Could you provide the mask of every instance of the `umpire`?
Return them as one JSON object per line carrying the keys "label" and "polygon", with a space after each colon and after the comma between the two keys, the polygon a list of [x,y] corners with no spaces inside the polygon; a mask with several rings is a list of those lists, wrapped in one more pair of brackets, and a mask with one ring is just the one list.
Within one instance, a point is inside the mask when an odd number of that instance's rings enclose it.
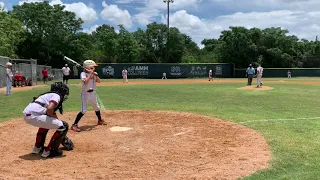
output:
{"label": "umpire", "polygon": [[252,84],[252,80],[255,73],[255,70],[252,66],[252,64],[250,64],[246,71],[246,75],[248,78],[248,86],[251,86]]}

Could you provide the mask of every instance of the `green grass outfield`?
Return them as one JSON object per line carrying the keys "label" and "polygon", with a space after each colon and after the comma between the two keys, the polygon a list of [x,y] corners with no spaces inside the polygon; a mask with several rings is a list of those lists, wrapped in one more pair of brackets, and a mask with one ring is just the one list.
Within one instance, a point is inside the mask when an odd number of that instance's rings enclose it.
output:
{"label": "green grass outfield", "polygon": [[[320,175],[320,95],[320,85],[306,85],[276,82],[266,82],[270,80],[299,81],[315,81],[320,82],[319,78],[294,78],[289,80],[285,78],[264,79],[265,84],[274,88],[272,91],[245,91],[236,89],[244,86],[244,83],[236,83],[214,84],[209,82],[205,84],[154,85],[112,86],[98,87],[98,95],[102,100],[105,107],[110,110],[130,110],[134,109],[149,110],[168,110],[192,112],[208,115],[219,118],[242,124],[260,132],[266,139],[272,150],[272,155],[271,166],[267,169],[258,172],[244,179],[319,179]],[[47,90],[48,88],[38,88],[28,91],[20,91],[9,97],[0,94],[1,113],[0,121],[3,121],[14,118],[22,118],[22,112],[26,105],[31,101],[33,97]],[[79,111],[81,106],[79,86],[70,86],[71,90],[70,97],[64,106],[66,111]],[[71,83],[79,83],[79,80],[72,80]],[[121,79],[116,80],[105,80],[108,81],[121,81]]]}

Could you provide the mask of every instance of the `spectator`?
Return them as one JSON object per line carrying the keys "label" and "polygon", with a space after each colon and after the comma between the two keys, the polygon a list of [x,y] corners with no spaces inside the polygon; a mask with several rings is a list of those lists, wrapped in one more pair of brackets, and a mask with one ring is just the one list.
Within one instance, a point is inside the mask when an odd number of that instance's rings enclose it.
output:
{"label": "spectator", "polygon": [[13,77],[12,68],[12,63],[8,62],[6,64],[7,67],[6,70],[7,81],[6,82],[7,87],[6,92],[6,96],[8,96],[12,94],[11,91]]}
{"label": "spectator", "polygon": [[48,71],[46,67],[44,67],[42,71],[43,78],[43,82],[45,85],[48,81]]}
{"label": "spectator", "polygon": [[69,69],[68,64],[65,64],[65,67],[62,68],[63,76],[63,82],[67,82],[65,83],[68,84],[68,81],[70,73],[70,67]]}

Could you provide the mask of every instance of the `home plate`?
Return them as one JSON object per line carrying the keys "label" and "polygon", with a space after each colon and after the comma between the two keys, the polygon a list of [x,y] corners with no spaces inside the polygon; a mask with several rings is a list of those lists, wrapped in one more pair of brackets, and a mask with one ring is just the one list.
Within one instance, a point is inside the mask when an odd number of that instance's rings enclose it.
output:
{"label": "home plate", "polygon": [[127,131],[132,129],[133,128],[125,127],[114,126],[109,129],[113,132]]}

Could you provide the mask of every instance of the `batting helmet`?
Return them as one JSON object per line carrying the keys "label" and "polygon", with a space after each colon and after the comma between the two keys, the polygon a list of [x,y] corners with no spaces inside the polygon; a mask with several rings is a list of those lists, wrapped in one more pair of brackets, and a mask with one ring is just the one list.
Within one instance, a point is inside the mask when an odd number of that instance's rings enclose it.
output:
{"label": "batting helmet", "polygon": [[95,66],[99,66],[92,60],[85,60],[83,63],[83,67],[88,68],[94,67]]}

